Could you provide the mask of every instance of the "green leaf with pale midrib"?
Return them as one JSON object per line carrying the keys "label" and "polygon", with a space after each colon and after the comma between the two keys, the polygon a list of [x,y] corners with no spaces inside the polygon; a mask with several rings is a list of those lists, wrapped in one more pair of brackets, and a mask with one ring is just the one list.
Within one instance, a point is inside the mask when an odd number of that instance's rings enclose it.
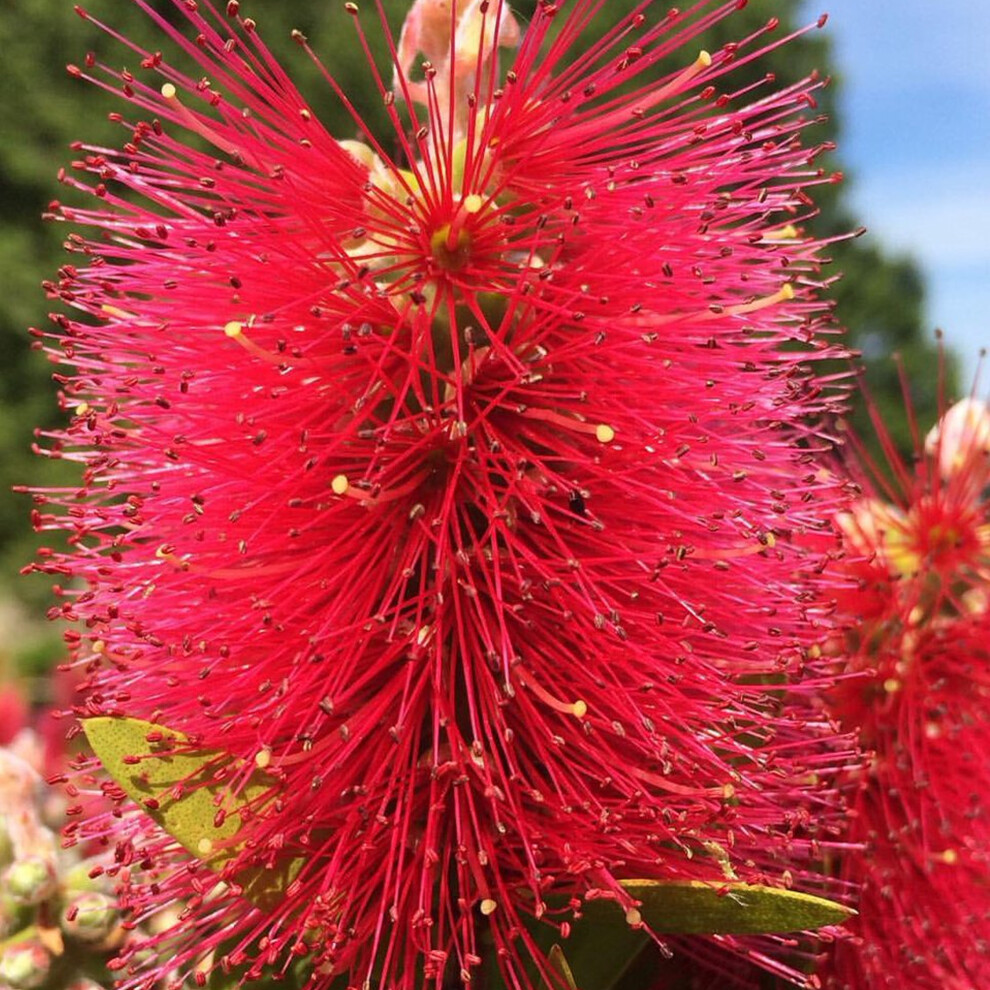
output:
{"label": "green leaf with pale midrib", "polygon": [[[223,751],[186,749],[189,739],[175,730],[139,719],[112,717],[93,717],[82,721],[87,739],[109,774],[140,807],[188,851],[218,873],[244,846],[237,839],[243,824],[241,811],[249,807],[256,814],[273,798],[277,784],[274,778],[254,769],[235,795],[226,782],[244,764]],[[248,899],[263,907],[278,901],[303,867],[304,859],[298,858],[269,867],[251,867],[240,872],[233,878]],[[221,770],[228,770],[219,782],[215,775]],[[217,813],[222,809],[225,817],[217,824]],[[161,741],[148,742],[149,737],[161,736]]]}
{"label": "green leaf with pale midrib", "polygon": [[[640,903],[639,914],[645,925],[657,935],[753,935],[805,931],[843,922],[854,913],[849,908],[817,896],[786,890],[737,882],[660,881],[635,879],[620,881],[628,893]],[[564,946],[573,977],[580,990],[612,990],[652,942],[643,926],[631,927],[622,908],[614,899],[596,898],[584,902],[581,918],[573,921],[571,934]]]}
{"label": "green leaf with pale midrib", "polygon": [[[799,932],[842,923],[854,913],[850,908],[818,896],[782,888],[736,882],[625,880],[620,883],[641,905],[638,909],[644,923],[654,932],[660,934],[728,934],[751,935]],[[625,914],[615,901],[599,898],[586,901],[584,911],[587,918],[598,923],[625,923]]]}

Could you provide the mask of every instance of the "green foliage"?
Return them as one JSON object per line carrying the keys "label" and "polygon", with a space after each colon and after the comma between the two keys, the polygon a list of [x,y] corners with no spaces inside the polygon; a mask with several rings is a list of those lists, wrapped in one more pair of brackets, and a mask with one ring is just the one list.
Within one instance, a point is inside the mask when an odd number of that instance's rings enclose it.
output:
{"label": "green foliage", "polygon": [[[694,881],[624,880],[621,884],[640,906],[627,913],[611,898],[588,899],[582,906],[582,917],[574,923],[565,951],[558,943],[548,946],[548,957],[563,987],[581,986],[582,990],[613,990],[651,944],[643,925],[662,935],[707,935],[789,933],[808,931],[844,922],[853,912],[839,904],[810,894],[727,880],[716,885]],[[271,777],[220,752],[195,749],[179,732],[140,719],[96,717],[82,721],[86,736],[107,772],[164,830],[218,874],[244,846],[240,834],[249,815],[261,814],[277,792],[277,782]],[[277,902],[305,865],[301,858],[237,874],[233,877],[248,898],[262,907]],[[540,943],[557,934],[552,928],[534,924],[534,935]],[[213,976],[223,984],[222,973]]]}
{"label": "green foliage", "polygon": [[[640,903],[637,915],[656,932],[663,934],[756,934],[799,932],[842,923],[854,913],[844,906],[817,896],[785,889],[729,881],[715,885],[696,881],[626,880],[621,886]],[[595,926],[615,926],[630,921],[612,901],[596,900],[586,902],[585,914]]]}
{"label": "green foliage", "polygon": [[548,957],[549,962],[562,978],[568,990],[577,990],[576,982],[572,971],[568,961],[560,945],[556,943],[550,950]]}
{"label": "green foliage", "polygon": [[[811,930],[847,921],[852,912],[840,904],[808,894],[769,887],[732,882],[716,885],[687,881],[663,882],[647,880],[626,880],[622,885],[640,904],[638,917],[660,935],[744,934],[787,933]],[[681,987],[673,970],[669,983],[655,981],[665,967],[656,956],[655,945],[643,928],[629,923],[630,919],[612,899],[587,900],[582,909],[583,918],[573,924],[568,940],[550,958],[552,964],[584,990],[625,990],[643,985],[643,978],[654,985]]]}
{"label": "green foliage", "polygon": [[[218,874],[243,848],[238,838],[245,816],[260,814],[276,792],[277,782],[260,771],[239,764],[222,752],[195,750],[181,733],[139,719],[98,717],[83,720],[86,737],[108,773],[164,830]],[[294,860],[268,868],[239,873],[235,878],[247,898],[261,906],[279,898],[301,870],[303,860]]]}

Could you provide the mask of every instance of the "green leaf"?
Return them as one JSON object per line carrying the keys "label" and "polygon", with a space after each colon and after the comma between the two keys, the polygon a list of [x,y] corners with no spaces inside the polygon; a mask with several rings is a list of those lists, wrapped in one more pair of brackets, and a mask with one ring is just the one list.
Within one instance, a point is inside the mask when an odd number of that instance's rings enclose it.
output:
{"label": "green leaf", "polygon": [[614,900],[595,899],[585,902],[584,915],[594,923],[629,924],[640,920],[657,934],[762,934],[798,932],[841,923],[855,913],[848,907],[815,895],[779,888],[735,882],[708,883],[696,881],[623,880],[621,885],[642,905],[627,916]]}
{"label": "green leaf", "polygon": [[551,948],[548,955],[548,959],[552,967],[561,975],[566,986],[572,990],[578,990],[573,974],[563,951],[559,944],[555,944]]}
{"label": "green leaf", "polygon": [[625,922],[622,914],[614,905],[606,923],[596,924],[586,918],[573,923],[571,934],[567,941],[567,960],[573,979],[580,990],[610,990],[634,964],[637,959],[651,944],[650,936],[641,928],[632,928]]}
{"label": "green leaf", "polygon": [[[243,774],[244,763],[224,751],[186,749],[189,740],[181,733],[156,724],[133,718],[97,717],[82,720],[86,737],[108,773],[140,807],[180,844],[217,873],[242,850],[243,843],[237,841],[248,805],[254,814],[272,800],[278,783],[270,776],[254,769],[234,794],[228,781]],[[264,908],[278,901],[301,870],[304,860],[299,858],[269,866],[244,869],[233,878],[247,898]]]}
{"label": "green leaf", "polygon": [[566,945],[567,963],[580,990],[613,990],[637,965],[652,941],[643,926],[629,924],[640,920],[658,935],[764,934],[803,931],[843,922],[854,913],[850,908],[813,895],[737,882],[656,881],[639,879],[620,881],[631,896],[641,903],[636,914],[629,915],[613,900],[599,897],[585,901],[581,918],[575,921]]}

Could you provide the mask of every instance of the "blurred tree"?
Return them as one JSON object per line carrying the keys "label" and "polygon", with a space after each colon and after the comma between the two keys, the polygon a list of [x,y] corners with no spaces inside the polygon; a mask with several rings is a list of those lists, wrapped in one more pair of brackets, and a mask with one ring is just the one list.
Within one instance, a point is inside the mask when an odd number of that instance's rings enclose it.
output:
{"label": "blurred tree", "polygon": [[[0,0],[0,50],[4,51],[6,98],[0,102],[0,153],[2,230],[0,264],[4,279],[0,303],[0,357],[6,370],[0,383],[0,489],[8,493],[12,484],[72,484],[72,468],[29,455],[33,428],[57,421],[50,365],[30,349],[25,327],[44,324],[46,305],[37,282],[53,273],[64,260],[59,244],[67,231],[38,219],[51,196],[60,194],[55,169],[70,159],[69,142],[81,138],[93,143],[124,141],[122,130],[106,121],[107,112],[122,107],[116,99],[68,76],[60,66],[65,59],[80,61],[90,48],[115,65],[137,66],[138,57],[75,16],[68,0]],[[847,240],[834,244],[835,271],[845,273],[832,290],[838,322],[850,328],[852,345],[862,347],[871,363],[871,387],[894,436],[906,447],[908,434],[904,418],[889,355],[899,350],[916,392],[915,405],[922,422],[933,420],[936,387],[933,348],[922,322],[923,282],[917,267],[908,259],[889,256],[875,240]],[[343,3],[313,4],[292,0],[244,0],[242,7],[259,21],[260,31],[336,135],[354,137],[355,127],[302,51],[289,40],[289,28],[299,27],[348,92],[363,94],[356,109],[369,120],[382,122],[385,116]],[[814,31],[738,71],[739,83],[772,71],[783,84],[797,79],[817,67],[827,74],[831,60],[827,32]],[[28,499],[4,497],[0,503],[0,574],[11,575],[31,557],[37,541],[27,527]],[[777,37],[790,33],[797,25],[795,9],[776,0],[753,0],[745,10],[720,25],[705,44],[713,49],[778,17]],[[153,50],[168,47],[136,6],[115,0],[93,0],[91,12],[109,20],[125,35]],[[821,185],[816,233],[831,237],[856,227],[843,205],[842,185]],[[832,89],[822,90],[822,108],[831,119],[815,127],[808,140],[832,141],[837,131]],[[608,0],[595,21],[601,31],[633,6],[632,0]],[[390,23],[396,33],[410,0],[383,0]],[[42,602],[45,582],[16,581],[15,593]],[[364,3],[360,18],[374,41],[374,3]],[[520,0],[514,6],[525,22],[532,14],[536,0]],[[153,0],[153,7],[169,18],[170,0]],[[387,52],[380,42],[374,51],[387,74]]]}

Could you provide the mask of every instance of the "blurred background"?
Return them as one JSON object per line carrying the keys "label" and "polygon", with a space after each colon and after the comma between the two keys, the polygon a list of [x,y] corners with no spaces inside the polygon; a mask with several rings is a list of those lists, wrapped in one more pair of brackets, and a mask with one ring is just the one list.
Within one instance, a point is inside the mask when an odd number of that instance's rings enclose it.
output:
{"label": "blurred background", "polygon": [[[959,360],[960,384],[965,391],[972,383],[980,349],[990,346],[990,64],[990,3],[978,0],[802,0],[806,16],[829,10],[830,64],[840,81],[837,99],[841,162],[850,179],[845,195],[847,208],[869,229],[873,239],[892,252],[909,254],[919,264],[926,288],[925,327],[940,326]],[[861,335],[859,345],[869,359],[883,357],[881,344]]]}
{"label": "blurred background", "polygon": [[[873,397],[901,448],[911,449],[893,354],[900,354],[922,427],[935,420],[938,361],[934,330],[943,326],[952,356],[947,364],[946,394],[962,395],[972,388],[980,348],[990,342],[990,59],[990,5],[981,0],[755,0],[704,44],[713,48],[778,15],[782,35],[830,10],[830,25],[770,54],[758,67],[787,84],[817,67],[835,82],[821,97],[830,119],[809,132],[808,141],[838,141],[830,166],[848,176],[842,185],[820,187],[817,233],[826,237],[867,225],[869,234],[834,245],[834,271],[845,274],[831,289],[839,322],[849,328],[851,345],[864,351]],[[75,16],[71,0],[0,0],[0,51],[4,52],[3,98],[0,102],[0,363],[0,743],[27,704],[37,709],[54,701],[48,670],[58,657],[62,630],[44,621],[48,580],[17,576],[40,542],[28,527],[30,496],[11,494],[11,485],[72,485],[72,467],[31,455],[35,429],[59,422],[51,365],[31,347],[27,327],[45,325],[48,305],[39,283],[59,268],[65,228],[39,219],[50,199],[61,194],[54,173],[71,159],[70,141],[122,143],[125,133],[106,121],[118,101],[68,76],[63,67],[95,49],[113,64],[135,67],[139,59]],[[366,70],[341,0],[242,0],[242,11],[257,19],[266,42],[279,54],[332,132],[346,138],[353,135],[304,55],[288,38],[290,28],[299,27],[346,87],[368,93],[368,115],[379,113],[368,86],[360,87]],[[162,47],[137,9],[123,0],[93,0],[89,9],[152,50]],[[631,8],[631,0],[608,0],[601,24]],[[385,0],[396,31],[408,0]],[[534,0],[512,4],[524,20],[533,12]],[[370,24],[373,4],[367,2],[362,16]],[[169,0],[154,0],[158,10],[169,11]]]}

